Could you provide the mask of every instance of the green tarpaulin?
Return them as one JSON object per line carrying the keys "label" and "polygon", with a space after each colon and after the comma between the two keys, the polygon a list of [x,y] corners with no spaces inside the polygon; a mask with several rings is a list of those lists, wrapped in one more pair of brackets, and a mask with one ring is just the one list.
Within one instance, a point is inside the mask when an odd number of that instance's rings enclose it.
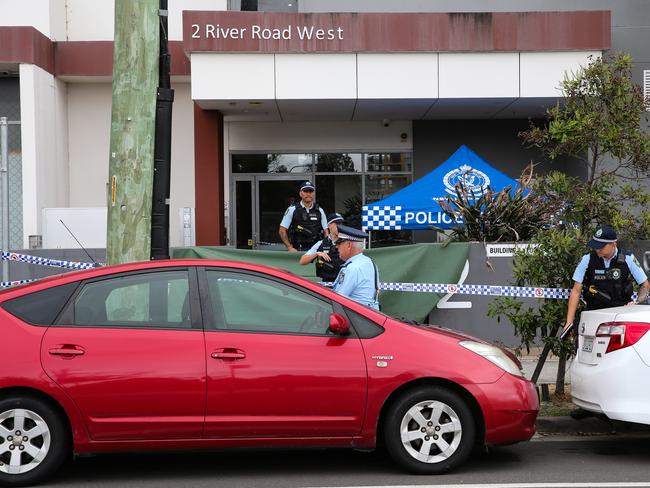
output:
{"label": "green tarpaulin", "polygon": [[[453,243],[448,245],[438,244],[420,244],[373,249],[364,251],[377,265],[381,282],[436,283],[457,283],[468,255],[469,247],[468,243]],[[173,258],[196,258],[229,260],[261,264],[284,269],[311,280],[317,281],[314,264],[300,266],[298,261],[302,253],[295,253],[272,251],[260,251],[242,250],[224,246],[222,247],[202,247],[178,248],[173,251]],[[400,292],[382,291],[380,295],[381,311],[395,317],[424,321],[442,295],[430,293]]]}

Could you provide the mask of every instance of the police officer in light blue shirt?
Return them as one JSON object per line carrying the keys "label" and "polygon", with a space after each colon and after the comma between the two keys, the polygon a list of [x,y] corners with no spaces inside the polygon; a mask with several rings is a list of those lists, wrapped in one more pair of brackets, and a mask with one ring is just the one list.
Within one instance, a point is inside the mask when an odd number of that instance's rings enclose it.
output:
{"label": "police officer in light blue shirt", "polygon": [[315,186],[309,181],[302,181],[299,186],[300,202],[294,204],[287,208],[279,227],[279,236],[289,252],[301,251],[305,251],[309,249],[318,241],[327,236],[327,221],[324,210],[315,202]]}
{"label": "police officer in light blue shirt", "polygon": [[632,292],[631,278],[640,286],[638,302],[642,302],[647,299],[650,286],[646,274],[632,253],[617,248],[617,235],[615,230],[606,224],[598,229],[588,244],[593,250],[589,253],[584,255],[575,270],[573,277],[574,284],[571,291],[568,305],[566,322],[564,327],[565,331],[572,326],[579,303],[581,293],[586,303],[586,310],[595,310],[608,307],[630,304]]}
{"label": "police officer in light blue shirt", "polygon": [[375,310],[379,310],[378,294],[379,288],[379,278],[377,268],[371,259],[363,254],[364,242],[368,235],[362,231],[342,225],[338,225],[338,238],[335,243],[341,258],[345,261],[333,285],[335,291]]}

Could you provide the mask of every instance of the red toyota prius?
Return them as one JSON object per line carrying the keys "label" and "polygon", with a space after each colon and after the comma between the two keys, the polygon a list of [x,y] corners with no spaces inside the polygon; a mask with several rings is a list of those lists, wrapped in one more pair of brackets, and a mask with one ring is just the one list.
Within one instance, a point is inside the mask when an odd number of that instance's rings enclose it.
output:
{"label": "red toyota prius", "polygon": [[316,284],[278,269],[232,261],[172,260],[112,266],[60,275],[0,293],[0,334],[3,352],[0,356],[0,485],[11,486],[36,483],[52,475],[71,454],[165,449],[247,447],[317,447],[331,446],[371,449],[383,443],[397,464],[414,473],[439,474],[463,464],[475,445],[507,444],[531,439],[539,406],[535,388],[523,376],[515,358],[484,341],[433,326],[406,324],[370,309]]}

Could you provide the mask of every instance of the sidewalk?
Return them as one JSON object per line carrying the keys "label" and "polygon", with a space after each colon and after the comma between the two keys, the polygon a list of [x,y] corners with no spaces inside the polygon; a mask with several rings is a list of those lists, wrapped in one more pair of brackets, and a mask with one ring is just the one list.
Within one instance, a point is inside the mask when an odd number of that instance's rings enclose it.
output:
{"label": "sidewalk", "polygon": [[[555,357],[549,357],[546,360],[537,382],[538,385],[545,384],[555,384],[556,380],[558,365],[559,360]],[[539,354],[534,354],[534,352],[531,348],[531,354],[520,358],[524,371],[525,377],[530,380],[538,362]],[[565,383],[570,384],[570,369],[571,361],[567,362],[565,377]]]}

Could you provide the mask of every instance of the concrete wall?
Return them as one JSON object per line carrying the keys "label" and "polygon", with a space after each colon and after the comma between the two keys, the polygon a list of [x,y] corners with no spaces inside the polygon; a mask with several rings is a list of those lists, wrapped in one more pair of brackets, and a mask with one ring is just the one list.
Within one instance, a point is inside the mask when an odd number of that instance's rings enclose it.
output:
{"label": "concrete wall", "polygon": [[[69,40],[77,41],[98,40],[114,40],[114,0],[66,0],[67,7],[66,12],[68,29],[67,34]],[[227,0],[168,0],[168,7],[169,15],[168,20],[169,40],[182,40],[182,10],[227,10]]]}
{"label": "concrete wall", "polygon": [[28,248],[28,236],[42,233],[41,211],[46,207],[64,207],[69,205],[69,187],[67,135],[67,95],[65,84],[43,70],[33,65],[20,64],[21,133],[23,184],[23,220],[24,246]]}
{"label": "concrete wall", "polygon": [[[70,184],[70,195],[69,199],[71,207],[97,207],[106,205],[106,185],[108,178],[108,159],[110,144],[111,100],[111,85],[107,83],[69,83],[68,88],[68,109]],[[182,245],[179,211],[180,207],[194,207],[194,159],[193,104],[190,98],[189,84],[174,84],[175,100],[173,105],[172,132],[172,154],[170,226],[170,245],[175,246]]]}
{"label": "concrete wall", "polygon": [[433,12],[493,12],[610,10],[612,15],[612,51],[624,51],[630,53],[635,60],[634,79],[636,83],[642,84],[642,69],[650,69],[650,10],[648,0],[435,0],[356,0],[352,2],[348,0],[299,0],[299,8],[301,12]]}

